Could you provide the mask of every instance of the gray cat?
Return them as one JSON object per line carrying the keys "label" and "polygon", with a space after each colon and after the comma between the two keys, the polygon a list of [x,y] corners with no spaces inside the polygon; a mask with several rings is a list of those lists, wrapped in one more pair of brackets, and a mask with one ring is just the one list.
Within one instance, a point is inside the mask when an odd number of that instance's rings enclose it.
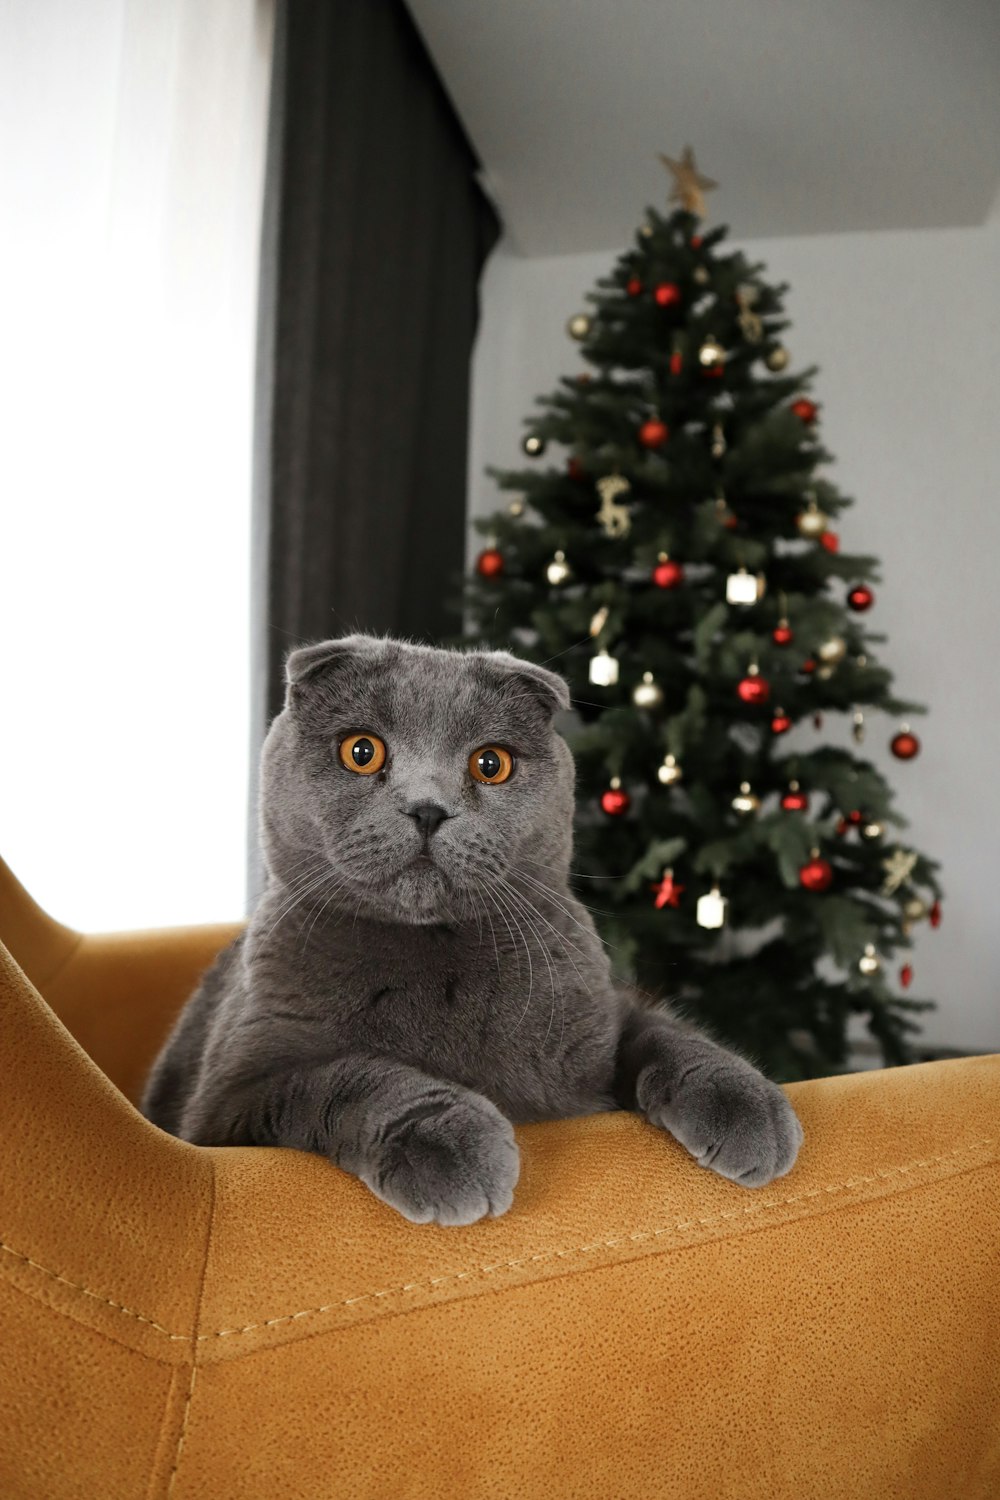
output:
{"label": "gray cat", "polygon": [[701,1164],[749,1188],[788,1172],[803,1138],[799,1122],[781,1091],[744,1060],[685,1023],[612,982],[609,961],[588,911],[569,890],[575,765],[552,717],[571,701],[563,678],[502,651],[451,651],[358,634],[294,650],[287,661],[287,703],[270,728],[262,753],[261,835],[270,883],[244,934],[224,952],[187,1005],[152,1072],[141,1108],[152,1122],[194,1144],[280,1145],[323,1154],[412,1221],[459,1225],[504,1212],[511,1204],[520,1162],[511,1124],[632,1108],[674,1136]]}

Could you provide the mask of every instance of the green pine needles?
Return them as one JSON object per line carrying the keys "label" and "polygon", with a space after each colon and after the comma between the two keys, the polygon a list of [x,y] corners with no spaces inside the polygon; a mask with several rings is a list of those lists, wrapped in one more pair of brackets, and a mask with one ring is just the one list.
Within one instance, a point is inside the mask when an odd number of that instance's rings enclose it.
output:
{"label": "green pine needles", "polygon": [[804,395],[814,371],[787,374],[782,296],[742,254],[724,252],[725,228],[706,231],[686,208],[664,217],[651,208],[634,244],[588,297],[593,309],[568,325],[589,369],[563,379],[528,421],[526,469],[492,472],[514,503],[476,524],[488,542],[464,591],[472,638],[557,667],[571,683],[575,713],[567,734],[578,766],[574,888],[592,910],[621,975],[668,999],[783,1080],[822,1075],[848,1064],[848,1019],[861,1015],[889,1065],[911,1060],[912,1014],[932,1005],[903,995],[912,973],[904,958],[914,923],[941,915],[935,863],[909,849],[884,775],[859,752],[864,732],[892,738],[901,760],[920,746],[899,723],[922,710],[896,697],[867,625],[876,560],[840,552],[835,519],[850,504],[825,474],[830,459],[817,438],[818,407]]}

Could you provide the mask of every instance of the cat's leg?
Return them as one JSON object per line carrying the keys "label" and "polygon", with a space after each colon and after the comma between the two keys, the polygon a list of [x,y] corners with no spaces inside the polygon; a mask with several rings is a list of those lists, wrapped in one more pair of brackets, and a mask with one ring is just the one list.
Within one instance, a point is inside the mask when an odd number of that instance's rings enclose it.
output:
{"label": "cat's leg", "polygon": [[510,1121],[484,1096],[374,1054],[351,1054],[323,1064],[299,1067],[238,1086],[210,1082],[186,1113],[182,1135],[196,1144],[242,1144],[283,1146],[320,1153],[359,1178],[380,1198],[412,1221],[460,1225],[505,1212],[511,1203],[519,1169],[519,1155]]}
{"label": "cat's leg", "polygon": [[783,1093],[751,1064],[664,1011],[630,1004],[623,1013],[617,1060],[616,1091],[623,1103],[640,1111],[653,1124],[668,1131],[703,1165],[746,1187],[760,1187],[791,1170],[803,1138],[802,1127]]}

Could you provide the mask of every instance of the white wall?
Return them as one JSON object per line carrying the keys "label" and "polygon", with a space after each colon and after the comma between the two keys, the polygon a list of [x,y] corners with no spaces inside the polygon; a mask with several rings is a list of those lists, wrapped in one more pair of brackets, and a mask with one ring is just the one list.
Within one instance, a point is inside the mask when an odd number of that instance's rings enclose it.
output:
{"label": "white wall", "polygon": [[[822,404],[822,438],[838,461],[830,476],[858,503],[839,524],[845,551],[870,551],[882,560],[884,576],[870,626],[890,637],[881,651],[901,694],[927,703],[930,715],[915,722],[924,752],[908,766],[895,762],[885,749],[890,723],[872,716],[864,751],[886,771],[912,827],[904,837],[942,861],[946,898],[941,929],[920,928],[914,959],[914,993],[936,998],[941,1009],[924,1020],[930,1042],[976,1051],[1000,1050],[1000,772],[1000,698],[996,686],[1000,665],[1000,411],[993,345],[1000,320],[1000,218],[982,228],[795,238],[744,244],[773,282],[789,281],[787,342],[798,366],[821,365],[814,392]],[[520,466],[521,423],[535,396],[581,365],[564,327],[567,316],[583,307],[582,295],[615,260],[609,253],[522,260],[501,245],[491,260],[483,288],[483,319],[475,358],[469,499],[473,515],[496,509],[497,492],[482,472],[485,463]],[[470,552],[483,543],[470,536]]]}
{"label": "white wall", "polygon": [[0,408],[4,437],[0,450],[0,705],[0,852],[48,910],[85,929],[231,918],[243,911],[248,713],[249,494],[256,278],[273,7],[236,0],[9,0],[0,14],[0,195],[5,223],[0,261]]}

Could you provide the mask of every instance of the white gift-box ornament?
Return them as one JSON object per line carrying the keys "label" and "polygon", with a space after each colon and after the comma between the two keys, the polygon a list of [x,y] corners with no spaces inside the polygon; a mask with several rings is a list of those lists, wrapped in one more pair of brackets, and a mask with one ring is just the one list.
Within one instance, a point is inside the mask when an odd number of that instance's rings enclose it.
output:
{"label": "white gift-box ornament", "polygon": [[726,598],[729,604],[748,606],[756,603],[763,596],[765,584],[763,574],[750,574],[745,568],[741,568],[738,572],[727,577]]}
{"label": "white gift-box ornament", "polygon": [[696,913],[698,924],[706,928],[715,929],[723,927],[725,923],[728,904],[728,900],[720,894],[718,886],[714,886],[709,893],[704,894],[698,899]]}
{"label": "white gift-box ornament", "polygon": [[603,649],[590,660],[589,673],[589,679],[592,684],[603,686],[617,685],[619,678],[619,661]]}

